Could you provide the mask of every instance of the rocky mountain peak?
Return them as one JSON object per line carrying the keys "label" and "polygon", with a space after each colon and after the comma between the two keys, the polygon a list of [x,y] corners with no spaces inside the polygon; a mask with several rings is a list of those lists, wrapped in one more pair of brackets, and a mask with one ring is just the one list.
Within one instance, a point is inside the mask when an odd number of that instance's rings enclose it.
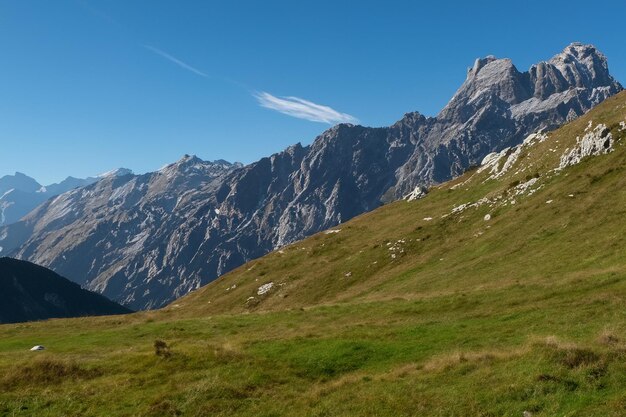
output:
{"label": "rocky mountain peak", "polygon": [[484,58],[477,59],[472,67],[468,69],[466,80],[449,103],[440,113],[440,117],[464,123],[474,115],[477,110],[487,105],[497,107],[500,100],[505,105],[518,105],[520,109],[528,110],[539,104],[535,99],[544,101],[550,98],[555,101],[570,99],[579,93],[572,92],[573,89],[587,89],[585,100],[597,104],[605,98],[622,90],[622,86],[609,74],[607,58],[595,46],[574,41],[551,59],[534,65],[527,72],[519,72],[510,59],[499,59],[491,55]]}
{"label": "rocky mountain peak", "polygon": [[524,81],[524,74],[519,72],[510,59],[506,58],[499,59],[491,55],[476,60],[474,66],[468,70],[467,77],[465,81],[438,117],[442,119],[464,123],[474,115],[477,110],[486,106],[498,105],[498,101],[510,105],[519,103],[529,98],[528,86]]}
{"label": "rocky mountain peak", "polygon": [[167,165],[159,170],[158,172],[164,174],[168,176],[181,175],[200,174],[207,169],[207,165],[211,164],[206,162],[194,155],[185,154],[182,158],[175,162]]}
{"label": "rocky mountain peak", "polygon": [[569,45],[560,53],[556,55],[548,61],[541,62],[531,67],[529,71],[529,84],[533,91],[533,96],[540,99],[545,99],[553,94],[567,91],[573,88],[606,88],[613,94],[622,89],[621,85],[609,74],[607,58],[592,45],[576,42]]}
{"label": "rocky mountain peak", "polygon": [[483,58],[477,58],[473,66],[474,67],[468,68],[468,78],[470,75],[475,76],[476,76],[481,69],[486,65],[492,62],[497,60],[497,58],[493,55],[488,55],[487,57]]}
{"label": "rocky mountain peak", "polygon": [[184,154],[179,161],[176,162],[179,164],[194,163],[203,162],[200,158],[195,155]]}
{"label": "rocky mountain peak", "polygon": [[182,174],[193,173],[200,173],[210,171],[212,172],[220,170],[229,170],[235,168],[241,167],[242,163],[234,163],[221,159],[213,161],[205,161],[195,155],[186,154],[177,161],[162,168],[159,172],[171,172],[175,171]]}
{"label": "rocky mountain peak", "polygon": [[15,172],[15,175],[6,175],[0,178],[0,196],[12,189],[27,192],[36,192],[41,186],[36,180],[20,172]]}
{"label": "rocky mountain peak", "polygon": [[[127,168],[116,168],[118,169],[111,170],[98,175],[98,178],[115,177],[119,177],[127,175],[132,175],[133,171]],[[72,177],[67,177],[66,181],[72,179]]]}
{"label": "rocky mountain peak", "polygon": [[405,113],[403,117],[397,122],[393,125],[394,127],[405,126],[414,126],[425,121],[427,118],[419,112],[408,112],[410,113]]}

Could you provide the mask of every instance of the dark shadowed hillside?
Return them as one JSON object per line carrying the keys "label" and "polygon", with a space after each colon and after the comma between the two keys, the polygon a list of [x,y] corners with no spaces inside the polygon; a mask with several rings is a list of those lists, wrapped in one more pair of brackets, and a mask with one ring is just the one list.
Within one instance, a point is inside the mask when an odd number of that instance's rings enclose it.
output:
{"label": "dark shadowed hillside", "polygon": [[43,267],[24,261],[7,258],[0,258],[0,323],[10,323],[45,319],[103,315],[124,314],[132,311],[98,294],[83,289],[78,285]]}

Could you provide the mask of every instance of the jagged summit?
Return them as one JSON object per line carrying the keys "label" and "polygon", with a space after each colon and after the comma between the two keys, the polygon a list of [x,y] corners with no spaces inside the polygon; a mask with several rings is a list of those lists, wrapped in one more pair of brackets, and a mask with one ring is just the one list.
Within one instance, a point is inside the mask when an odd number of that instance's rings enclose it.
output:
{"label": "jagged summit", "polygon": [[220,175],[220,173],[229,171],[234,168],[238,168],[243,165],[239,163],[232,163],[221,159],[213,161],[205,161],[195,155],[186,154],[177,161],[167,165],[156,172],[171,177],[181,175],[194,175],[198,176],[208,175],[212,177]]}
{"label": "jagged summit", "polygon": [[11,189],[15,189],[20,191],[29,192],[36,192],[41,186],[36,180],[20,172],[15,172],[15,175],[7,175],[0,177],[0,196],[4,194]]}
{"label": "jagged summit", "polygon": [[128,175],[132,175],[133,173],[134,172],[130,169],[126,168],[118,168],[113,170],[102,173],[97,176],[99,178],[114,177],[118,177]]}
{"label": "jagged summit", "polygon": [[[440,115],[444,117],[460,117],[463,121],[468,120],[457,110],[462,106],[476,102],[482,105],[486,96],[491,96],[511,105],[518,105],[531,99],[548,100],[553,94],[565,93],[575,89],[597,90],[580,98],[595,105],[607,97],[622,90],[622,86],[609,74],[607,58],[595,46],[574,42],[552,58],[534,65],[526,72],[520,72],[509,58],[498,59],[492,55],[477,59],[472,67],[468,69],[467,79]],[[566,101],[577,95],[572,91],[569,95],[564,94],[557,99]],[[528,106],[529,111],[534,106]]]}

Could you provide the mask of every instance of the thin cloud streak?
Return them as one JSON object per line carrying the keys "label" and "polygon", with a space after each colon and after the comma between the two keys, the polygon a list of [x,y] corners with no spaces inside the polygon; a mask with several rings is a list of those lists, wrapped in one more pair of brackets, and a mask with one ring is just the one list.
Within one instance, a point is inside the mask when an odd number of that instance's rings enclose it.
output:
{"label": "thin cloud streak", "polygon": [[327,106],[321,105],[296,97],[277,97],[265,92],[258,92],[253,94],[260,106],[294,117],[311,121],[331,124],[342,123],[350,123],[355,124],[360,123],[358,119],[348,114],[339,112]]}
{"label": "thin cloud streak", "polygon": [[148,45],[142,45],[143,47],[156,54],[174,63],[183,68],[196,74],[197,75],[207,78],[209,77],[209,75],[192,66],[169,54],[155,47]]}

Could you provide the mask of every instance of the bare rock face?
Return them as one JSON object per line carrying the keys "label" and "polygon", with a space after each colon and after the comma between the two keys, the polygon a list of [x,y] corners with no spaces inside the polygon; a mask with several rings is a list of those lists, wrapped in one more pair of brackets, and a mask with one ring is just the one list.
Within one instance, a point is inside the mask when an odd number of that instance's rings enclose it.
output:
{"label": "bare rock face", "polygon": [[611,133],[608,127],[603,124],[598,124],[593,130],[590,125],[586,130],[586,134],[581,138],[577,136],[577,144],[573,149],[569,149],[562,155],[558,169],[562,169],[568,166],[574,165],[581,162],[584,157],[593,156],[609,153],[613,151],[614,141]]}
{"label": "bare rock face", "polygon": [[220,161],[210,163],[188,156],[158,172],[141,176],[117,176],[59,196],[45,203],[20,222],[0,229],[0,244],[6,253],[39,263],[134,309],[157,308],[248,261],[291,242],[332,227],[357,215],[463,173],[469,167],[480,164],[485,156],[519,144],[531,133],[554,128],[582,114],[623,87],[609,75],[606,58],[591,45],[572,44],[549,61],[535,65],[527,72],[519,72],[510,60],[491,57],[477,60],[468,71],[465,82],[438,116],[429,118],[410,112],[392,126],[376,129],[342,123],[326,131],[306,147],[296,144],[281,152],[244,167]]}
{"label": "bare rock face", "polygon": [[15,173],[15,175],[0,178],[0,226],[7,225],[16,222],[46,200],[75,188],[88,185],[98,181],[101,177],[109,175],[116,175],[122,172],[131,172],[122,168],[103,175],[97,178],[91,177],[82,179],[80,178],[68,177],[61,182],[43,186],[38,183],[33,179],[21,173]]}

